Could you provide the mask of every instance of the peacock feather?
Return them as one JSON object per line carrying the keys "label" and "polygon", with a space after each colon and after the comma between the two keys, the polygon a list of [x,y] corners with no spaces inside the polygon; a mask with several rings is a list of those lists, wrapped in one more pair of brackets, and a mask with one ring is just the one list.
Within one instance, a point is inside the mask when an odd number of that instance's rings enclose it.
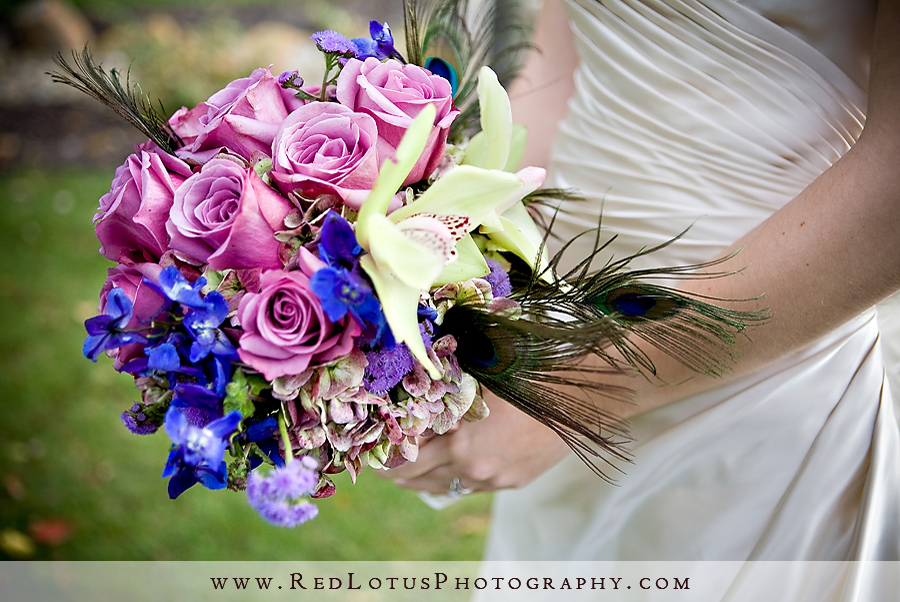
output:
{"label": "peacock feather", "polygon": [[605,400],[629,403],[630,389],[607,383],[608,377],[621,371],[619,367],[611,364],[598,365],[589,363],[596,341],[604,337],[606,326],[595,320],[589,324],[555,323],[551,320],[535,320],[528,317],[512,318],[490,311],[487,306],[476,303],[460,303],[448,310],[441,325],[441,332],[453,335],[457,342],[456,357],[462,369],[493,393],[550,428],[600,477],[611,481],[606,469],[619,470],[618,462],[629,461],[627,425],[598,402]]}
{"label": "peacock feather", "polygon": [[657,370],[639,342],[648,343],[696,372],[719,376],[734,364],[737,337],[753,324],[766,320],[765,312],[734,309],[717,305],[723,301],[690,294],[657,283],[661,281],[720,277],[728,274],[710,270],[726,259],[695,265],[648,269],[628,269],[630,261],[666,246],[645,249],[633,256],[607,262],[600,270],[590,267],[615,237],[601,243],[599,228],[582,234],[595,236],[594,250],[562,277],[549,278],[574,240],[567,242],[551,259],[545,272],[531,274],[510,296],[518,303],[520,314],[492,311],[492,304],[468,299],[452,307],[445,315],[440,331],[454,336],[458,344],[456,355],[461,367],[490,391],[554,430],[596,474],[611,481],[606,469],[629,459],[627,425],[608,409],[609,401],[629,403],[630,389],[608,384],[609,376],[630,373],[655,379]]}
{"label": "peacock feather", "polygon": [[163,114],[157,111],[149,97],[145,95],[137,84],[131,84],[130,73],[126,73],[124,85],[118,71],[113,69],[108,72],[95,62],[86,45],[80,55],[73,51],[71,66],[61,54],[56,56],[55,61],[62,71],[48,73],[54,82],[66,84],[90,96],[103,103],[138,129],[161,148],[170,154],[183,145],[182,141],[172,130]]}
{"label": "peacock feather", "polygon": [[405,0],[404,25],[408,61],[437,71],[455,83],[454,105],[461,111],[451,127],[450,138],[455,140],[478,129],[479,109],[476,94],[479,70],[486,65],[495,71],[501,84],[508,85],[517,74],[522,64],[526,50],[530,48],[528,27],[524,17],[528,12],[519,0],[487,0],[471,3],[467,0],[435,0],[431,1]]}

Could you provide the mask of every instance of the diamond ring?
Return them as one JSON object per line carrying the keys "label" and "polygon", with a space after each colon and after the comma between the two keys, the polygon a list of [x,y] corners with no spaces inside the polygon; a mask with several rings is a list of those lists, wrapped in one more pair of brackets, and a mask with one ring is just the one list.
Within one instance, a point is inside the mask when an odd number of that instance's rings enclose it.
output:
{"label": "diamond ring", "polygon": [[453,477],[450,484],[450,488],[448,492],[448,496],[452,498],[458,498],[470,494],[473,490],[466,488],[462,487],[461,482],[459,477]]}

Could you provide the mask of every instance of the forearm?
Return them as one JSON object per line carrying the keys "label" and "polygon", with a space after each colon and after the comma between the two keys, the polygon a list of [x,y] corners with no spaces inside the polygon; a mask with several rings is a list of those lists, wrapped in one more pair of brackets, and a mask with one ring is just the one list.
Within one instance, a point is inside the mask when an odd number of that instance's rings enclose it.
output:
{"label": "forearm", "polygon": [[[900,95],[900,44],[892,31],[900,20],[900,3],[896,0],[882,1],[875,36],[869,115],[863,134],[854,147],[810,185],[803,192],[721,255],[741,251],[721,266],[723,270],[741,270],[722,279],[685,281],[683,289],[717,298],[746,299],[764,295],[755,305],[769,310],[771,317],[765,324],[749,329],[747,338],[740,346],[740,356],[729,378],[748,374],[814,341],[900,288],[900,128],[900,113],[895,102]],[[659,357],[663,378],[669,383],[691,378],[682,385],[661,387],[635,381],[641,411],[717,386],[722,381],[700,376],[690,377],[682,367]]]}

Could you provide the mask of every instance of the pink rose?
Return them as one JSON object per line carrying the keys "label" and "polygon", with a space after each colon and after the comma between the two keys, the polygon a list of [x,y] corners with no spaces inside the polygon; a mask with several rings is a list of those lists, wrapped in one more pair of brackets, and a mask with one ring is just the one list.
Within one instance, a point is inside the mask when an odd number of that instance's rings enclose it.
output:
{"label": "pink rose", "polygon": [[258,68],[248,77],[233,81],[206,101],[189,110],[182,108],[170,118],[169,123],[173,130],[185,142],[185,146],[177,151],[178,156],[199,163],[207,162],[224,148],[250,161],[255,151],[270,157],[272,141],[280,124],[291,111],[302,105],[303,101],[296,98],[291,90],[283,89],[268,69]]}
{"label": "pink rose", "polygon": [[217,158],[206,163],[199,172],[188,178],[176,192],[169,220],[166,226],[171,239],[170,247],[218,270],[233,268],[281,268],[282,264],[279,255],[281,244],[274,238],[274,233],[285,228],[284,219],[293,208],[290,202],[264,183],[252,168],[248,168],[231,159]]}
{"label": "pink rose", "polygon": [[168,237],[165,225],[172,205],[175,191],[185,179],[191,175],[191,170],[184,162],[159,150],[155,144],[147,142],[136,149],[116,171],[109,193],[101,197],[99,211],[94,217],[96,235],[101,243],[100,253],[110,260],[132,262],[157,261],[168,248]]}
{"label": "pink rose", "polygon": [[324,313],[318,298],[309,288],[310,274],[302,270],[289,271],[269,270],[262,273],[260,292],[246,294],[241,300],[237,315],[244,334],[240,337],[238,353],[241,359],[270,380],[283,376],[300,374],[309,367],[330,362],[348,354],[354,347],[353,339],[361,333],[361,328],[349,315],[334,323]]}
{"label": "pink rose", "polygon": [[408,184],[427,178],[437,167],[443,156],[449,128],[459,111],[453,107],[451,86],[447,80],[415,65],[400,63],[394,60],[382,62],[375,58],[368,58],[363,62],[356,59],[349,59],[338,77],[336,95],[339,102],[357,112],[367,113],[375,119],[378,131],[378,150],[379,164],[389,158],[394,158],[396,148],[412,121],[426,105],[433,104],[437,110],[434,126],[422,155],[403,184]]}
{"label": "pink rose", "polygon": [[336,194],[347,205],[359,210],[378,176],[378,158],[376,153],[377,131],[375,121],[366,114],[357,113],[337,103],[316,102],[307,104],[293,112],[282,124],[273,142],[273,166],[271,177],[285,194],[295,191],[305,197],[313,199],[322,194]]}

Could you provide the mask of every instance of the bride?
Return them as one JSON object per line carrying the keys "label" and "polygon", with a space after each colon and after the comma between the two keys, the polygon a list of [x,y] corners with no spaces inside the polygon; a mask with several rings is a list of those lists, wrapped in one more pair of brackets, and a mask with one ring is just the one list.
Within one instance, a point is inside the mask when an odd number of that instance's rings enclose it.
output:
{"label": "bride", "polygon": [[675,362],[656,359],[665,386],[634,378],[624,383],[637,391],[635,405],[611,408],[631,421],[633,459],[611,485],[595,477],[551,432],[504,403],[493,400],[489,419],[423,442],[418,461],[389,472],[403,487],[444,494],[450,485],[476,491],[496,491],[487,558],[505,560],[900,560],[900,440],[884,369],[875,304],[900,287],[900,109],[900,1],[836,0],[545,0],[538,20],[537,47],[523,78],[512,92],[517,121],[529,126],[531,145],[524,163],[548,165],[551,185],[576,189],[588,198],[559,217],[555,231],[566,239],[596,224],[602,208],[604,233],[616,236],[611,252],[622,257],[691,229],[675,244],[641,259],[647,265],[689,264],[740,251],[724,265],[740,274],[684,284],[694,292],[727,299],[762,298],[773,318],[750,331],[734,371],[721,380],[688,373]]}

